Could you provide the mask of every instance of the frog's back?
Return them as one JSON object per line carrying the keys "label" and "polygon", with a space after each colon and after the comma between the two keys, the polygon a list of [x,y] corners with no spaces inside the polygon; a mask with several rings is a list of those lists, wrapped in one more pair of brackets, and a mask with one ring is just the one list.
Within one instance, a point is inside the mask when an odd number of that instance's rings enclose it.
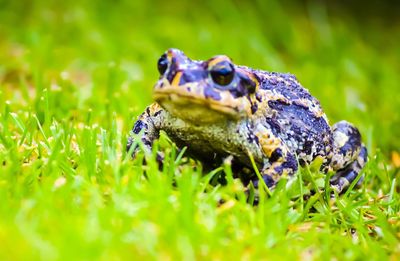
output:
{"label": "frog's back", "polygon": [[273,133],[284,141],[291,151],[297,154],[301,163],[309,163],[317,156],[322,156],[325,158],[331,152],[332,140],[331,129],[327,120],[326,116],[321,107],[319,101],[312,96],[307,89],[301,86],[294,75],[281,73],[267,72],[257,70],[255,73],[259,78],[260,85],[259,94],[261,97],[264,110],[265,123],[271,129]]}

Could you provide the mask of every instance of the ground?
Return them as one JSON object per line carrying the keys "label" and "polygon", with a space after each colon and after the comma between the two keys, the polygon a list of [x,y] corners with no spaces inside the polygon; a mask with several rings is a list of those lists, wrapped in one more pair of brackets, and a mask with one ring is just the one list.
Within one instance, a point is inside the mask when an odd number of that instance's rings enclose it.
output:
{"label": "ground", "polygon": [[[192,1],[185,3],[158,1],[147,3],[139,1],[87,1],[78,2],[40,1],[0,1],[0,260],[40,259],[45,260],[122,260],[134,257],[144,259],[275,259],[400,260],[400,208],[399,197],[400,139],[399,51],[400,22],[394,10],[398,6],[380,7],[369,6],[367,11],[341,6],[324,6],[322,2],[290,4],[276,1],[249,3],[234,1]],[[232,178],[229,162],[210,172],[204,171],[200,164],[175,151],[167,137],[163,136],[159,145],[166,153],[164,168],[160,172],[152,155],[147,158],[148,165],[142,165],[142,156],[132,161],[124,149],[129,131],[136,117],[151,101],[151,89],[158,76],[156,65],[158,57],[169,47],[182,48],[191,58],[204,59],[216,54],[228,54],[236,63],[266,70],[293,73],[320,101],[331,123],[344,119],[358,126],[370,153],[370,160],[364,171],[366,178],[362,189],[352,189],[332,201],[324,190],[328,178],[317,172],[318,166],[301,169],[290,183],[284,180],[255,207],[246,203],[242,185]],[[227,186],[214,185],[221,174],[227,175]]]}

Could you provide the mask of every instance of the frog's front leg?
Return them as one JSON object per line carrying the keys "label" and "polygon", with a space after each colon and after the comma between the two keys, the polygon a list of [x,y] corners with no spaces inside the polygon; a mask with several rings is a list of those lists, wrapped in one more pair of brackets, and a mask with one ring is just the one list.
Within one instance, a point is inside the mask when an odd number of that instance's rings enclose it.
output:
{"label": "frog's front leg", "polygon": [[[130,151],[133,144],[135,144],[135,140],[134,135],[139,135],[140,140],[144,147],[145,153],[151,153],[152,147],[154,140],[159,139],[160,125],[163,119],[164,111],[157,103],[153,103],[145,109],[145,111],[140,115],[135,123],[131,132],[133,134],[128,138],[127,147],[127,151]],[[135,156],[139,149],[137,144],[136,147],[132,149],[132,157]],[[157,161],[162,161],[162,157],[158,152],[157,157]]]}
{"label": "frog's front leg", "polygon": [[[255,134],[258,140],[264,159],[263,165],[261,169],[261,174],[263,179],[265,183],[269,188],[273,187],[282,176],[290,176],[296,173],[298,169],[298,163],[297,159],[295,155],[289,151],[288,147],[282,142],[282,140],[274,135],[271,130],[262,126],[257,128],[257,130]],[[258,178],[253,179],[253,185],[257,188],[259,184]]]}

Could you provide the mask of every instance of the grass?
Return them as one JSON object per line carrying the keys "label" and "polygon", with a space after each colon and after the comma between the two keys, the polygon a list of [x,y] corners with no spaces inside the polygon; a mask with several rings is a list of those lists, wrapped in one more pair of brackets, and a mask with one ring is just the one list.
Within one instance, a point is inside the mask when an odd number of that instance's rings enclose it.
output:
{"label": "grass", "polygon": [[[298,259],[395,260],[400,258],[399,148],[400,98],[398,91],[400,55],[396,39],[400,38],[399,22],[373,17],[360,21],[355,14],[318,4],[286,4],[273,1],[249,3],[210,1],[183,3],[156,1],[149,3],[126,1],[97,3],[87,0],[79,3],[51,1],[0,1],[0,260],[62,260],[185,259]],[[355,123],[360,129],[370,153],[370,160],[364,171],[366,177],[362,189],[354,189],[331,201],[324,191],[310,195],[310,189],[323,187],[327,179],[311,167],[301,170],[293,181],[283,180],[269,197],[262,197],[259,205],[254,207],[246,203],[242,185],[232,177],[228,163],[209,173],[205,173],[199,164],[176,152],[164,135],[158,145],[166,152],[166,165],[160,172],[152,155],[148,155],[147,165],[143,167],[141,157],[132,161],[124,150],[128,134],[135,118],[151,101],[151,87],[157,78],[156,61],[160,54],[169,47],[178,47],[195,59],[205,59],[219,53],[229,54],[236,63],[273,71],[292,72],[320,101],[332,123],[344,119]],[[227,186],[211,185],[223,173],[227,176]]]}

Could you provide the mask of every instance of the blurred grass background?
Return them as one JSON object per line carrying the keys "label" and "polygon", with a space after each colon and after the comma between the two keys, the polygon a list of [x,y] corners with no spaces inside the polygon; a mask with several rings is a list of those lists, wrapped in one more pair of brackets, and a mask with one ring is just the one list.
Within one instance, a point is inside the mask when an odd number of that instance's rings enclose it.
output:
{"label": "blurred grass background", "polygon": [[[39,83],[49,85],[57,79],[62,71],[68,72],[85,95],[79,99],[79,104],[69,104],[70,109],[89,107],[99,99],[113,98],[120,101],[111,104],[117,108],[108,108],[124,118],[124,123],[130,124],[131,117],[149,103],[152,86],[157,76],[155,62],[162,52],[170,47],[180,48],[195,59],[205,59],[216,54],[227,54],[237,63],[272,71],[291,72],[320,100],[332,122],[344,119],[351,121],[360,127],[365,137],[374,136],[368,141],[387,152],[400,147],[398,127],[400,123],[399,112],[400,104],[399,85],[399,53],[398,42],[400,38],[399,19],[387,10],[397,10],[389,4],[378,13],[370,12],[385,4],[376,3],[357,10],[347,10],[347,4],[329,7],[317,1],[295,3],[270,1],[192,1],[188,2],[138,1],[81,1],[77,3],[70,1],[2,1],[0,10],[1,50],[1,78],[3,87],[15,86],[22,77],[30,84]],[[110,64],[115,65],[115,76],[111,83],[106,80],[102,71],[110,71]],[[71,110],[65,109],[57,118],[70,117]],[[96,115],[103,113],[98,109],[93,108]],[[86,90],[90,87],[92,92]]]}
{"label": "blurred grass background", "polygon": [[[44,259],[82,258],[116,259],[133,255],[156,258],[195,258],[264,257],[321,258],[333,256],[350,259],[365,258],[399,257],[398,187],[396,179],[400,165],[399,115],[400,103],[400,24],[398,4],[378,1],[356,3],[313,1],[165,1],[0,1],[0,159],[3,163],[0,167],[0,240],[4,247],[0,259],[24,259],[29,256]],[[318,98],[332,123],[344,119],[358,126],[369,149],[372,162],[367,170],[367,189],[356,204],[351,199],[338,210],[325,210],[302,201],[293,206],[280,193],[280,200],[267,201],[264,208],[255,210],[245,204],[234,203],[230,208],[216,209],[218,191],[204,196],[198,186],[204,183],[199,172],[185,169],[179,177],[186,190],[167,188],[168,180],[154,178],[150,185],[141,179],[141,166],[123,160],[124,143],[135,118],[151,101],[152,86],[158,77],[155,61],[169,47],[181,48],[192,59],[206,59],[217,54],[228,54],[236,63],[271,71],[291,72]],[[348,206],[356,209],[361,218],[372,213],[362,210],[372,207],[373,221],[358,220]],[[351,235],[341,236],[355,226],[362,232],[357,240]],[[378,224],[380,231],[361,230]],[[231,184],[223,194],[235,198],[228,191],[237,185]],[[297,226],[294,234],[284,232],[291,226]],[[299,237],[297,227],[308,231]],[[321,216],[308,212],[312,206]],[[346,243],[355,249],[347,249]],[[155,167],[154,176],[159,176]]]}

